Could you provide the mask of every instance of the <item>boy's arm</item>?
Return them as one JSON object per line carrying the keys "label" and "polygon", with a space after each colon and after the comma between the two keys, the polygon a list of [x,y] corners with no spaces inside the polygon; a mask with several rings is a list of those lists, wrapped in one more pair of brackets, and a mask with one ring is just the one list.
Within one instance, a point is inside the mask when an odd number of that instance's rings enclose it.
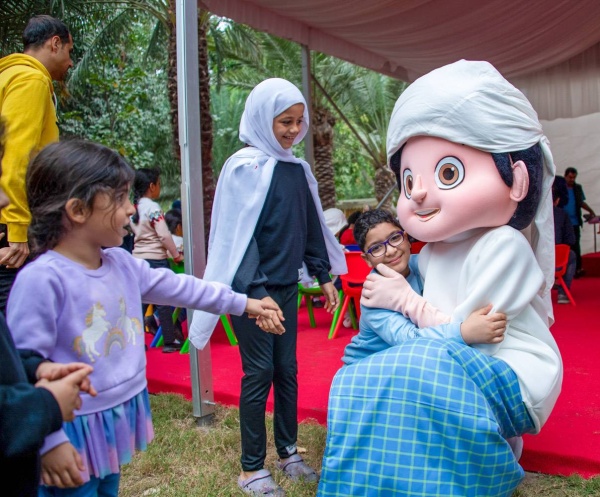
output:
{"label": "boy's arm", "polygon": [[414,323],[400,312],[377,308],[370,308],[361,306],[361,314],[360,323],[361,329],[369,329],[378,335],[387,343],[391,346],[397,345],[407,340],[422,337],[438,339],[456,339],[463,342],[460,329],[461,323],[455,322],[422,328],[417,327]]}
{"label": "boy's arm", "polygon": [[407,340],[421,337],[437,339],[454,339],[469,345],[480,343],[497,343],[502,341],[506,327],[506,316],[501,313],[490,313],[491,304],[474,312],[463,322],[452,322],[435,326],[419,328],[401,313],[384,309],[361,307],[361,329],[369,329],[378,335],[387,343],[392,346]]}

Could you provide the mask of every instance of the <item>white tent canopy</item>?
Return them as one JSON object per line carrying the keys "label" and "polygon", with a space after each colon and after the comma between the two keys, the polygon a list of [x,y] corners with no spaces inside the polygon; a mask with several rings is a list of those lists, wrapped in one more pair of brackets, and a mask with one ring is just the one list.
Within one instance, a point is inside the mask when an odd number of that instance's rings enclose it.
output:
{"label": "white tent canopy", "polygon": [[[319,51],[409,82],[437,67],[462,59],[489,61],[528,96],[541,119],[550,142],[559,175],[569,165],[579,169],[578,182],[583,185],[590,205],[600,213],[600,177],[597,166],[600,156],[600,45],[600,0],[270,0],[197,0],[199,8],[303,45],[311,50]],[[188,215],[185,219],[186,252],[191,260],[186,269],[202,276],[204,264],[201,196],[195,193],[202,191],[199,165],[198,120],[196,10],[195,0],[177,0],[178,74],[180,144],[182,148],[182,201]],[[195,415],[202,419],[210,417],[214,406],[212,388],[210,353],[206,348],[191,355]],[[583,230],[582,253],[594,251],[593,228],[587,225]]]}
{"label": "white tent canopy", "polygon": [[[437,67],[461,59],[488,60],[528,96],[543,123],[555,154],[559,174],[568,166],[577,167],[589,204],[600,212],[600,182],[596,162],[600,156],[600,141],[595,136],[600,130],[600,2],[596,0],[460,0],[199,0],[200,7],[219,15],[348,61],[409,82]],[[593,251],[593,229],[585,226],[582,242],[583,252]]]}

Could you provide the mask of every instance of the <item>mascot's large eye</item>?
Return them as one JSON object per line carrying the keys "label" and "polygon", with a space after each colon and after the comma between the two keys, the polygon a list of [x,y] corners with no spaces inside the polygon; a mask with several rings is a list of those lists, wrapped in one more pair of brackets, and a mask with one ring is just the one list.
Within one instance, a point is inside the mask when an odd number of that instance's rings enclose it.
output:
{"label": "mascot's large eye", "polygon": [[456,187],[464,180],[464,166],[460,160],[455,157],[450,156],[444,158],[438,162],[435,171],[435,179],[437,186],[441,189],[451,189]]}
{"label": "mascot's large eye", "polygon": [[410,199],[411,197],[413,186],[413,178],[412,173],[410,169],[405,169],[403,172],[403,182],[405,195],[407,199]]}

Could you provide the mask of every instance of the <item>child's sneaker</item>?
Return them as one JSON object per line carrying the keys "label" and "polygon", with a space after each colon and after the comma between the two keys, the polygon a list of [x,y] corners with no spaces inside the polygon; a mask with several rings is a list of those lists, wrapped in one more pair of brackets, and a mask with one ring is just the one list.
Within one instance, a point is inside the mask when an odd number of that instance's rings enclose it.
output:
{"label": "child's sneaker", "polygon": [[557,302],[560,304],[568,304],[569,302],[569,300],[565,293],[560,293],[559,291]]}

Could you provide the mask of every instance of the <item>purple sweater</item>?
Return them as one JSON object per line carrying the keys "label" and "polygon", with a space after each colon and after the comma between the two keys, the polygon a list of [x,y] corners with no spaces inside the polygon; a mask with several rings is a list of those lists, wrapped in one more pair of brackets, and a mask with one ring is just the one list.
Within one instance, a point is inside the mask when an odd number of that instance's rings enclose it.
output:
{"label": "purple sweater", "polygon": [[219,283],[209,282],[165,269],[151,269],[146,261],[135,258],[120,247],[102,251],[102,266],[96,270],[90,270],[53,251],[46,252],[21,270],[11,291],[7,312],[9,327],[12,331],[17,348],[31,349],[54,361],[63,363],[80,361],[91,364],[94,368],[90,378],[98,393],[96,398],[82,393],[82,407],[77,414],[87,414],[112,408],[132,398],[146,387],[142,302],[177,306],[203,310],[217,314],[243,315],[248,297],[232,291],[230,287]]}

